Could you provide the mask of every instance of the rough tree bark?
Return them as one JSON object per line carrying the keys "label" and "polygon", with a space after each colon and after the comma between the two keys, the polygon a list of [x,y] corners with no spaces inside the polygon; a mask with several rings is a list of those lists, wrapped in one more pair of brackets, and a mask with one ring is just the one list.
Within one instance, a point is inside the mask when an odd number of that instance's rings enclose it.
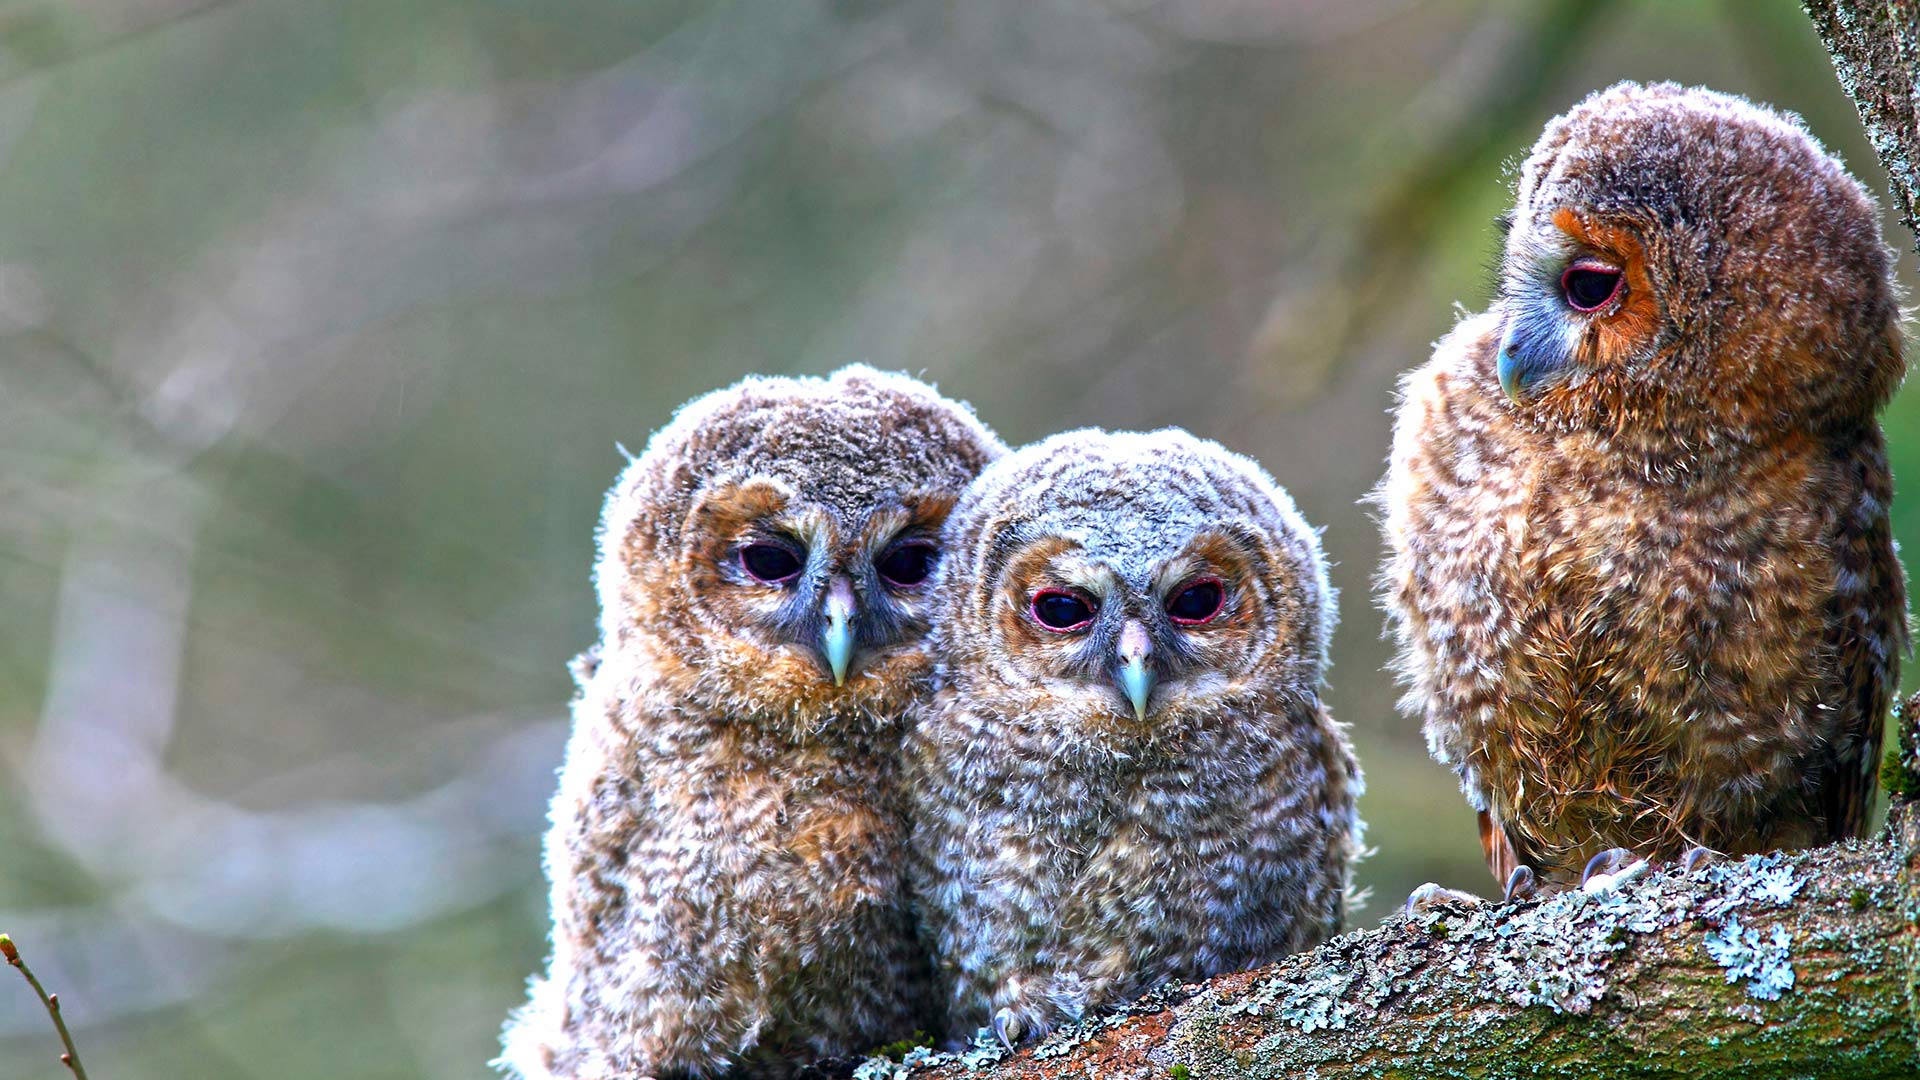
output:
{"label": "rough tree bark", "polygon": [[1920,902],[1920,820],[1906,812],[1882,839],[1713,867],[1693,873],[1657,872],[1603,895],[1569,893],[1539,902],[1443,907],[1411,919],[1397,914],[1378,929],[1349,935],[1266,968],[1160,992],[1115,1015],[1057,1033],[1030,1049],[1004,1056],[986,1047],[964,1056],[917,1052],[908,1059],[928,1067],[865,1067],[862,1080],[1058,1080],[1068,1077],[1180,1080],[1395,1077],[1554,1078],[1911,1078],[1920,1074],[1913,982],[1917,963],[1914,913]]}
{"label": "rough tree bark", "polygon": [[1916,218],[1916,196],[1920,191],[1920,103],[1920,4],[1913,0],[1808,0],[1803,4],[1833,61],[1839,80],[1855,102],[1872,145],[1890,177],[1895,198],[1906,227],[1920,239],[1920,218]]}
{"label": "rough tree bark", "polygon": [[[1803,6],[1833,61],[1840,83],[1855,102],[1872,145],[1886,170],[1901,219],[1915,241],[1914,250],[1920,253],[1920,0],[1805,0]],[[1920,798],[1920,711],[1911,700],[1900,728],[1898,764],[1882,772],[1891,793],[1911,799]]]}
{"label": "rough tree bark", "polygon": [[[1686,1078],[1908,1078],[1920,1076],[1920,807],[1898,798],[1881,839],[1707,868],[1689,876],[1662,870],[1602,896],[1571,893],[1537,902],[1443,907],[1411,919],[1403,915],[1266,968],[1159,992],[1115,1014],[1069,1029],[1011,1056],[985,1044],[964,1055],[914,1051],[900,1065],[872,1059],[859,1073],[866,1080],[1020,1080],[1093,1077],[1139,1080],[1242,1080],[1273,1077]],[[1889,175],[1904,222],[1920,237],[1920,0],[1807,0],[1805,5]],[[1900,761],[1886,772],[1891,791],[1920,792],[1919,695],[1900,724]]]}

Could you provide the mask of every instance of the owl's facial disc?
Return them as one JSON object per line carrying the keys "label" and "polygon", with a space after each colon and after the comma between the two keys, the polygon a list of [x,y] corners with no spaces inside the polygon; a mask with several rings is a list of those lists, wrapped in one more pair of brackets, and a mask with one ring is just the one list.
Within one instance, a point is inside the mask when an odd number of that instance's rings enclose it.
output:
{"label": "owl's facial disc", "polygon": [[[1086,558],[1074,549],[1054,559],[1024,604],[1026,621],[1043,632],[1040,641],[1057,643],[1054,655],[1060,672],[1095,696],[1117,694],[1135,720],[1143,725],[1171,700],[1195,692],[1190,677],[1213,671],[1215,656],[1200,635],[1228,608],[1228,588],[1221,575],[1190,555],[1173,560],[1139,581]],[[1102,681],[1109,689],[1095,691]]]}
{"label": "owl's facial disc", "polygon": [[1551,214],[1551,224],[1535,224],[1536,234],[1510,236],[1505,284],[1506,322],[1495,365],[1502,390],[1514,404],[1524,404],[1552,386],[1639,351],[1652,335],[1652,311],[1638,239],[1627,229],[1584,218],[1566,207]]}
{"label": "owl's facial disc", "polygon": [[776,643],[799,647],[816,656],[822,674],[837,687],[845,686],[865,664],[877,663],[890,647],[914,641],[925,631],[924,587],[939,559],[937,532],[951,499],[917,498],[902,506],[880,508],[864,521],[848,521],[845,514],[822,508],[787,508],[752,523],[735,551],[741,585],[758,596],[759,621]]}

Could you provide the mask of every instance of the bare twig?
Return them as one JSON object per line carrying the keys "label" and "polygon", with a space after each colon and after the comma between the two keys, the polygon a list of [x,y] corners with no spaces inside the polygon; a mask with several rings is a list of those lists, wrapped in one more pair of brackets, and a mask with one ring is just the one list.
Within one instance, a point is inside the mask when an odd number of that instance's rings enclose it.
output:
{"label": "bare twig", "polygon": [[0,957],[19,971],[39,997],[51,1017],[65,1049],[60,1059],[72,1072],[76,1080],[87,1080],[87,1075],[80,1061],[69,1030],[62,1016],[58,995],[48,993],[23,960],[9,935],[0,934]]}

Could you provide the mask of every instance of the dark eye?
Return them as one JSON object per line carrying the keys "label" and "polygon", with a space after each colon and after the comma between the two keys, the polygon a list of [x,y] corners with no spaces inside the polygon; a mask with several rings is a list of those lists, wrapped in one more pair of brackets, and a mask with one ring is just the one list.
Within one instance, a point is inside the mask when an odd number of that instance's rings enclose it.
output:
{"label": "dark eye", "polygon": [[1033,618],[1045,628],[1057,632],[1066,632],[1079,629],[1090,623],[1095,613],[1095,605],[1080,595],[1062,590],[1044,590],[1033,598],[1030,609]]}
{"label": "dark eye", "polygon": [[923,582],[931,572],[938,558],[938,548],[933,544],[922,539],[898,543],[883,554],[876,564],[877,571],[888,584],[899,587],[913,586]]}
{"label": "dark eye", "polygon": [[1569,305],[1580,311],[1593,311],[1605,305],[1613,299],[1619,290],[1622,278],[1620,271],[1593,263],[1576,263],[1565,271],[1561,279],[1561,288]]}
{"label": "dark eye", "polygon": [[795,576],[801,569],[801,559],[795,552],[783,545],[766,542],[754,542],[742,548],[739,556],[741,565],[746,572],[759,581],[770,584],[781,583]]}
{"label": "dark eye", "polygon": [[1224,605],[1224,588],[1217,579],[1207,578],[1194,581],[1186,585],[1167,602],[1166,611],[1175,623],[1187,625],[1205,623],[1217,615]]}

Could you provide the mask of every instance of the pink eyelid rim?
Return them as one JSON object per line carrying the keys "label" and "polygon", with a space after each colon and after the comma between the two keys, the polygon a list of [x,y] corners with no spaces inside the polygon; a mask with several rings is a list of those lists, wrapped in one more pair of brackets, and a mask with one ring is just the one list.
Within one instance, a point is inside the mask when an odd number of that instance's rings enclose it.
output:
{"label": "pink eyelid rim", "polygon": [[[1562,295],[1575,310],[1588,313],[1600,310],[1611,304],[1618,296],[1624,284],[1624,272],[1620,269],[1598,261],[1589,259],[1581,259],[1568,266],[1560,278],[1560,286]],[[1588,307],[1583,307],[1572,300],[1567,287],[1569,278],[1575,271],[1585,271],[1609,274],[1614,275],[1614,285],[1607,297],[1598,304]]]}
{"label": "pink eyelid rim", "polygon": [[1037,609],[1038,601],[1045,597],[1053,595],[1066,596],[1087,606],[1091,612],[1096,613],[1099,607],[1080,594],[1065,589],[1049,588],[1037,592],[1029,602],[1028,613],[1033,622],[1050,633],[1068,633],[1087,627],[1093,620],[1093,614],[1081,621],[1065,627],[1054,627],[1040,619]]}
{"label": "pink eyelid rim", "polygon": [[1219,590],[1219,598],[1214,609],[1201,619],[1189,619],[1175,616],[1168,612],[1168,617],[1174,622],[1181,625],[1200,625],[1211,621],[1223,611],[1226,605],[1226,592],[1224,584],[1218,578],[1209,575],[1193,579],[1183,584],[1173,597],[1176,598],[1191,589],[1204,584],[1212,584]]}
{"label": "pink eyelid rim", "polygon": [[784,576],[776,578],[764,578],[755,573],[747,563],[747,551],[755,547],[773,547],[785,551],[790,555],[794,554],[780,545],[764,541],[758,541],[741,546],[736,557],[741,570],[755,581],[765,584],[781,584],[794,579],[804,570],[805,561],[794,555],[798,564],[794,571]]}

